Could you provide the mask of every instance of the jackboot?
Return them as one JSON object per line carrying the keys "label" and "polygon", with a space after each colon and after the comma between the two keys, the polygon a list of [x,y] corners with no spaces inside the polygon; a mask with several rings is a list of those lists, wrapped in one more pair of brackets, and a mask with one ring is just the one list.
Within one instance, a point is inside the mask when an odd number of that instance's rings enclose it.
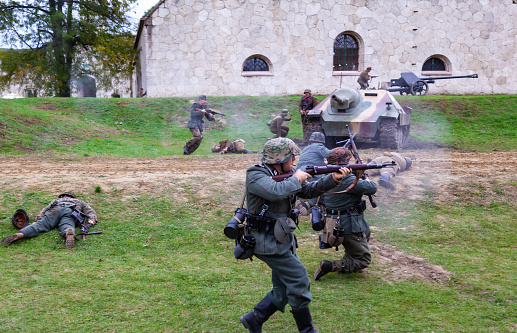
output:
{"label": "jackboot", "polygon": [[71,229],[68,229],[65,238],[66,236],[66,248],[69,249],[73,248],[73,247],[75,243],[75,234],[74,229],[70,228]]}
{"label": "jackboot", "polygon": [[314,274],[314,278],[315,282],[317,280],[328,273],[334,271],[332,262],[326,260],[322,260],[319,267]]}
{"label": "jackboot", "polygon": [[305,307],[298,310],[293,310],[291,311],[296,322],[298,329],[300,333],[317,333],[317,332],[313,326],[312,319],[310,311],[308,307]]}
{"label": "jackboot", "polygon": [[242,323],[244,327],[250,331],[250,333],[262,333],[262,324],[268,320],[271,315],[275,313],[278,309],[270,300],[268,296],[266,296],[254,307],[254,311],[248,313],[244,315],[239,318]]}
{"label": "jackboot", "polygon": [[390,183],[390,175],[387,173],[382,173],[380,178],[379,180],[379,184],[382,186],[387,188],[391,190],[395,190],[395,186],[394,185]]}

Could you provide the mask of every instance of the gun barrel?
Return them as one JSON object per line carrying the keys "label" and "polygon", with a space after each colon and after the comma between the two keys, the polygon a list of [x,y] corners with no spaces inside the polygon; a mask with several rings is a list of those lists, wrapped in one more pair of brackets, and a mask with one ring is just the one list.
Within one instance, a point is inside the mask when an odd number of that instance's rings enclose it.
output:
{"label": "gun barrel", "polygon": [[467,78],[478,78],[478,74],[473,74],[469,75],[457,76],[452,76],[434,77],[429,77],[420,78],[418,79],[426,81],[429,80],[435,80],[448,79]]}
{"label": "gun barrel", "polygon": [[[373,164],[350,164],[336,165],[314,166],[307,166],[305,172],[311,175],[315,175],[326,174],[334,172],[338,172],[340,168],[346,168],[350,169],[354,171],[357,170],[378,169],[390,166],[395,166],[396,164],[393,160],[391,163]],[[273,175],[272,179],[279,182],[291,177],[294,173],[285,173],[287,174]]]}

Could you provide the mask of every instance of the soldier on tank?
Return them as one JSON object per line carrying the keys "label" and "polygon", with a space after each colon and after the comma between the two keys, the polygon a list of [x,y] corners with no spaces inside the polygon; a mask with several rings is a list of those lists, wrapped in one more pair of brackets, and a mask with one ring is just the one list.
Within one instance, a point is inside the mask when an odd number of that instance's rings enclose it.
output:
{"label": "soldier on tank", "polygon": [[304,94],[301,99],[299,106],[299,111],[301,115],[301,119],[303,132],[303,141],[306,142],[310,137],[311,133],[308,127],[310,127],[309,123],[310,121],[307,116],[308,112],[314,108],[319,102],[317,98],[313,96],[310,89],[305,89]]}
{"label": "soldier on tank", "polygon": [[369,82],[372,77],[369,74],[372,69],[371,67],[367,67],[366,70],[365,70],[361,72],[357,81],[360,85],[360,89],[367,89],[369,86],[368,82]]}
{"label": "soldier on tank", "polygon": [[284,121],[288,121],[292,120],[292,113],[290,117],[291,118],[287,118],[288,113],[288,109],[283,109],[280,115],[276,117],[270,122],[269,126],[271,133],[276,134],[274,138],[282,137],[286,137],[289,131],[289,127],[285,126],[282,126]]}
{"label": "soldier on tank", "polygon": [[207,111],[207,102],[206,95],[199,95],[199,101],[192,104],[190,108],[190,118],[188,122],[187,126],[190,130],[193,136],[193,138],[188,141],[183,148],[184,150],[184,155],[189,155],[193,153],[200,145],[203,138],[202,131],[203,133],[203,117],[210,121],[215,121],[215,117]]}
{"label": "soldier on tank", "polygon": [[293,210],[296,196],[305,198],[316,196],[338,185],[343,177],[351,172],[343,167],[339,172],[329,174],[312,183],[310,187],[306,186],[305,181],[311,176],[301,170],[296,170],[292,176],[280,182],[273,181],[272,176],[291,172],[296,155],[300,155],[300,149],[293,141],[287,138],[275,138],[268,141],[265,145],[263,151],[262,163],[252,166],[247,170],[246,181],[247,222],[250,227],[250,234],[256,241],[252,254],[267,264],[272,271],[272,279],[273,287],[261,301],[255,306],[253,311],[239,317],[242,324],[251,332],[262,332],[262,325],[278,310],[284,312],[286,304],[290,305],[299,331],[308,333],[315,332],[310,311],[308,306],[312,298],[310,291],[310,282],[305,268],[297,256],[296,251],[297,244],[294,232],[296,225],[293,219]]}
{"label": "soldier on tank", "polygon": [[411,158],[403,156],[395,152],[386,152],[381,156],[377,157],[369,162],[374,164],[381,163],[391,163],[389,162],[394,161],[398,164],[393,167],[382,169],[373,169],[369,170],[369,176],[375,176],[380,174],[379,185],[387,188],[391,190],[396,190],[395,186],[390,182],[391,179],[401,172],[409,170],[412,168],[412,162]]}
{"label": "soldier on tank", "polygon": [[[345,192],[355,180],[356,175],[347,175],[335,189],[323,194],[326,218],[324,230],[321,241],[337,249],[339,245],[343,245],[345,252],[342,259],[332,261],[322,260],[319,267],[314,274],[314,280],[318,280],[329,272],[350,273],[359,272],[368,267],[371,261],[371,253],[368,246],[370,235],[370,227],[364,217],[364,212],[366,205],[363,195],[374,195],[377,190],[377,184],[367,178],[358,180],[352,188]],[[339,147],[331,150],[327,156],[328,164],[348,164],[352,156],[351,152],[347,148]]]}
{"label": "soldier on tank", "polygon": [[2,239],[0,243],[4,245],[8,245],[21,239],[34,237],[58,227],[60,235],[66,238],[66,248],[70,249],[74,246],[75,240],[75,233],[76,219],[72,216],[75,209],[84,214],[90,224],[95,225],[98,220],[95,210],[88,204],[76,198],[74,194],[70,192],[66,192],[61,194],[39,213],[35,219],[35,222],[24,227],[17,233]]}

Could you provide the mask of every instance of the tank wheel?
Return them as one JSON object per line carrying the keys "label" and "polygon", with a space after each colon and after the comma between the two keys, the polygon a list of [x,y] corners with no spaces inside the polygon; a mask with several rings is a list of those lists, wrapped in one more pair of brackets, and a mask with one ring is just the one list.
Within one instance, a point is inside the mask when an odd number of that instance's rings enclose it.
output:
{"label": "tank wheel", "polygon": [[382,148],[399,149],[403,147],[404,139],[404,134],[403,127],[398,125],[398,119],[385,119],[381,121],[380,128],[380,144]]}
{"label": "tank wheel", "polygon": [[429,89],[428,83],[422,80],[418,80],[413,83],[410,88],[411,89],[411,93],[412,95],[416,95],[417,93],[421,95],[426,95]]}

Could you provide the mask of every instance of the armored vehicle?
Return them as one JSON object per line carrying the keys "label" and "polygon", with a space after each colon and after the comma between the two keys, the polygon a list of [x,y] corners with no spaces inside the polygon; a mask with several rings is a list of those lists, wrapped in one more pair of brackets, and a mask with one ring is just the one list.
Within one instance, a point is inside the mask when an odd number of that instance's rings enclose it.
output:
{"label": "armored vehicle", "polygon": [[411,108],[407,107],[402,108],[389,91],[385,90],[360,90],[345,88],[341,88],[334,91],[307,114],[308,125],[306,129],[311,132],[319,131],[324,133],[326,137],[326,147],[331,148],[338,146],[338,142],[348,138],[348,132],[345,125],[348,125],[352,134],[357,133],[355,138],[378,143],[379,147],[394,149],[399,149],[405,146],[409,137]]}

